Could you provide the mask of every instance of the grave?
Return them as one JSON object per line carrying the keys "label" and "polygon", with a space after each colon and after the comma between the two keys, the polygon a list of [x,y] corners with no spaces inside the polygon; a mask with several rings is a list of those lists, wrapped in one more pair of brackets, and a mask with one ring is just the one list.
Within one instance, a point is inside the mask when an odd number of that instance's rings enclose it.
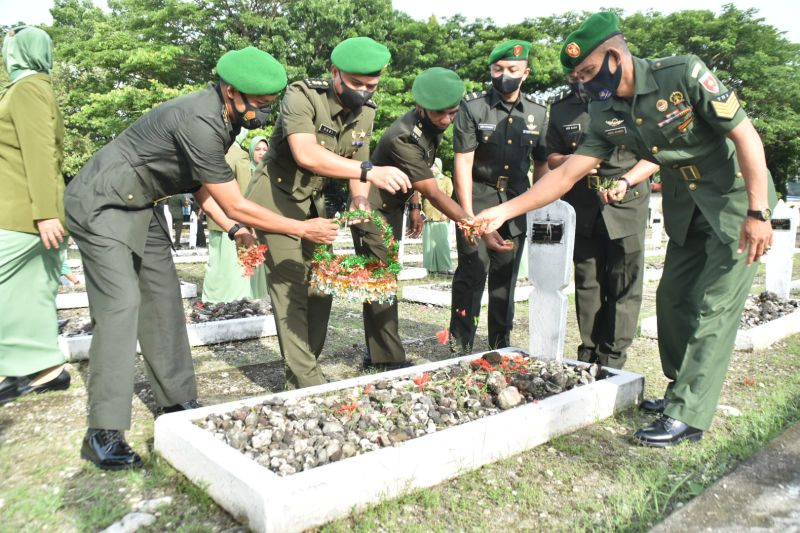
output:
{"label": "grave", "polygon": [[[57,294],[56,299],[57,309],[71,309],[88,307],[88,297],[86,291],[81,292],[61,293]],[[180,281],[181,295],[183,299],[189,298],[193,298],[197,296],[197,288],[196,284]]]}
{"label": "grave", "polygon": [[[483,358],[485,352],[327,384],[161,416],[155,422],[154,449],[193,482],[202,487],[221,506],[256,532],[299,532],[350,514],[354,510],[424,487],[429,487],[468,471],[518,453],[637,405],[643,393],[644,377],[625,371],[608,369],[604,379],[586,381],[583,385],[537,400],[448,427],[416,433],[416,438],[384,444],[378,449],[362,446],[364,453],[296,472],[287,471],[281,476],[224,442],[220,436],[194,423],[211,415],[221,416],[239,409],[245,410],[275,398],[299,400],[336,391],[348,391],[345,395],[363,394],[367,385],[397,378],[423,386],[425,373]],[[528,215],[529,228],[533,229],[530,250],[530,260],[545,261],[554,268],[544,269],[534,280],[537,295],[531,300],[530,322],[539,321],[531,329],[530,353],[562,363],[567,302],[565,292],[569,281],[575,217],[571,207],[561,201]],[[508,347],[492,355],[499,360],[501,354],[513,355],[521,350]],[[570,367],[586,368],[584,364],[565,360]]]}
{"label": "grave", "polygon": [[[242,318],[194,323],[187,323],[187,332],[191,346],[199,346],[252,339],[277,335],[274,316],[270,314]],[[68,361],[73,362],[88,359],[92,335],[59,336],[59,342],[61,349]]]}
{"label": "grave", "polygon": [[765,282],[766,290],[772,292],[785,299],[789,297],[791,291],[794,250],[799,218],[798,210],[791,208],[781,199],[777,204],[773,213],[771,222],[773,230],[773,241],[770,251],[763,257],[766,263]]}
{"label": "grave", "polygon": [[[439,288],[445,284],[435,284],[413,285],[402,287],[402,292],[401,299],[405,301],[423,304],[446,307],[451,306],[451,289]],[[529,299],[532,289],[531,285],[518,285],[515,290],[514,301],[517,302],[525,301]],[[481,305],[484,306],[488,305],[488,292],[484,291],[481,300]]]}

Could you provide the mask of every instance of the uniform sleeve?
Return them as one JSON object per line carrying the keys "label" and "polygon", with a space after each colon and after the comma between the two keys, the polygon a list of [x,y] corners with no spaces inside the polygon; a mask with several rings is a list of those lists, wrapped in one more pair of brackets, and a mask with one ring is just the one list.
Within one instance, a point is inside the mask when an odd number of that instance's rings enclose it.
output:
{"label": "uniform sleeve", "polygon": [[466,153],[474,151],[478,146],[476,122],[466,102],[462,100],[454,124],[454,152],[459,153]]}
{"label": "uniform sleeve", "polygon": [[225,160],[226,150],[225,142],[222,135],[215,126],[206,117],[188,115],[174,134],[175,140],[179,149],[184,155],[188,163],[191,176],[194,180],[205,183],[224,183],[234,179],[233,172]]}
{"label": "uniform sleeve", "polygon": [[742,108],[735,92],[726,88],[699,58],[693,57],[687,64],[685,73],[687,86],[689,94],[687,96],[696,113],[719,134],[726,135],[746,118],[746,114]]}
{"label": "uniform sleeve", "polygon": [[432,169],[426,164],[422,147],[402,137],[397,137],[391,141],[390,151],[393,164],[407,174],[412,183],[428,179],[435,178]]}
{"label": "uniform sleeve", "polygon": [[32,82],[26,82],[14,90],[14,100],[9,107],[18,139],[31,202],[33,220],[59,218],[57,193],[59,189],[57,180],[62,180],[59,164],[61,157],[56,139],[57,117],[58,112],[52,90]]}
{"label": "uniform sleeve", "polygon": [[290,88],[282,100],[280,118],[282,122],[282,128],[286,137],[292,134],[299,133],[305,133],[316,134],[314,122],[315,111],[313,106],[307,95],[299,88],[295,86]]}
{"label": "uniform sleeve", "polygon": [[602,132],[598,132],[593,126],[593,124],[601,121],[592,120],[584,137],[574,153],[591,157],[599,158],[603,160],[607,160],[612,156],[615,149],[615,145],[609,141]]}
{"label": "uniform sleeve", "polygon": [[560,131],[561,126],[554,123],[552,119],[552,109],[551,112],[551,119],[548,124],[546,138],[547,150],[546,148],[547,155],[554,154],[559,154],[566,155],[572,153],[572,151],[568,146],[566,141]]}

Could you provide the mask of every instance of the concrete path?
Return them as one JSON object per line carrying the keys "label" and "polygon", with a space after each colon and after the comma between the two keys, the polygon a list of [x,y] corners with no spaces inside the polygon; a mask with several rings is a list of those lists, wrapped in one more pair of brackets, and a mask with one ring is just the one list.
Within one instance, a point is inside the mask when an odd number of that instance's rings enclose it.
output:
{"label": "concrete path", "polygon": [[800,422],[788,429],[749,459],[651,530],[651,533],[698,532],[716,532],[720,533],[751,532],[800,533]]}

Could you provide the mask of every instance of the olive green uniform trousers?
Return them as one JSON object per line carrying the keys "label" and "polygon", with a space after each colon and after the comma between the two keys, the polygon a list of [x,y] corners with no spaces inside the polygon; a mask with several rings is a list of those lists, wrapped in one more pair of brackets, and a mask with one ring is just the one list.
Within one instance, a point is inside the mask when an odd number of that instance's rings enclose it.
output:
{"label": "olive green uniform trousers", "polygon": [[131,422],[131,400],[134,389],[137,338],[141,348],[145,369],[157,406],[170,406],[197,398],[195,377],[178,279],[171,253],[171,246],[162,209],[156,208],[150,223],[143,255],[139,257],[125,244],[107,237],[94,234],[67,217],[69,229],[81,252],[92,321],[94,325],[90,350],[88,426],[92,428],[119,430],[129,429]]}
{"label": "olive green uniform trousers", "polygon": [[746,266],[746,254],[736,254],[737,242],[723,243],[696,207],[684,246],[680,246],[669,240],[663,274],[657,292],[658,341],[664,375],[670,380],[665,396],[669,401],[665,414],[698,429],[706,430],[710,427],[729,364],[742,311],[758,265]]}

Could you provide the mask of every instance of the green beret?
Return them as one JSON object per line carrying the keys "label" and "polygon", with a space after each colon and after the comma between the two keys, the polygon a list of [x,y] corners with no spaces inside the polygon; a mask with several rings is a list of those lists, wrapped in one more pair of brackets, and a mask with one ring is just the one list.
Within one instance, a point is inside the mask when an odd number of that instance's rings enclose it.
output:
{"label": "green beret", "polygon": [[361,75],[375,74],[383,70],[390,63],[391,55],[388,48],[368,37],[353,37],[340,42],[334,49],[331,55],[331,60],[334,66],[346,73]]}
{"label": "green beret", "polygon": [[500,44],[493,49],[489,57],[489,66],[499,60],[527,60],[528,58],[531,47],[531,43],[523,40],[510,40]]}
{"label": "green beret", "polygon": [[434,67],[426,70],[417,76],[412,85],[412,93],[416,103],[426,109],[435,111],[452,108],[458,104],[464,95],[465,84],[454,71],[440,67]]}
{"label": "green beret", "polygon": [[252,95],[269,95],[278,93],[286,87],[288,79],[285,69],[281,63],[268,53],[251,46],[240,50],[226,52],[218,61],[216,67],[217,73],[221,79],[242,93]]}
{"label": "green beret", "polygon": [[612,12],[599,12],[586,19],[577,30],[570,34],[566,39],[560,53],[560,60],[565,69],[573,70],[579,64],[601,44],[613,36],[620,34],[618,15]]}

